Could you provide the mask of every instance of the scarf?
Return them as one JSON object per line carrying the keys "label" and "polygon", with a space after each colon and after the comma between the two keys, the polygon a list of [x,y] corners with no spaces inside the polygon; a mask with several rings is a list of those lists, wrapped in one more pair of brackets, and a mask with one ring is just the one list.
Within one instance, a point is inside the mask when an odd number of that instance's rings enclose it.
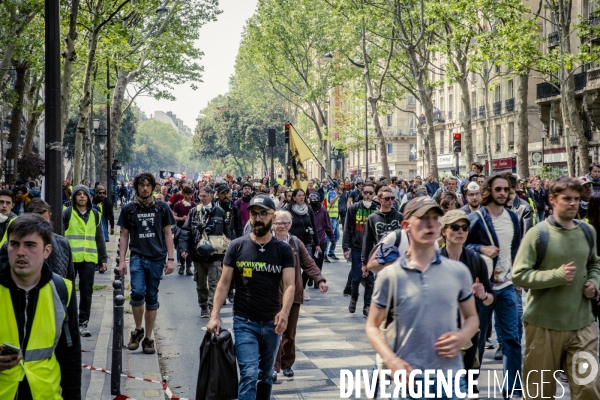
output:
{"label": "scarf", "polygon": [[372,203],[372,201],[367,201],[363,200],[363,206],[368,209],[371,207]]}
{"label": "scarf", "polygon": [[142,208],[150,208],[154,206],[156,202],[154,196],[150,196],[146,198],[142,198],[136,195],[134,198],[134,203]]}
{"label": "scarf", "polygon": [[300,215],[306,215],[308,211],[308,207],[304,202],[301,206],[295,203],[292,206],[292,211],[297,214]]}
{"label": "scarf", "polygon": [[190,207],[191,205],[191,203],[184,200],[182,200],[182,205],[183,203],[184,207]]}
{"label": "scarf", "polygon": [[22,203],[24,203],[25,208],[26,208],[30,201],[30,199],[28,195],[26,194],[17,194],[16,197],[17,202]]}

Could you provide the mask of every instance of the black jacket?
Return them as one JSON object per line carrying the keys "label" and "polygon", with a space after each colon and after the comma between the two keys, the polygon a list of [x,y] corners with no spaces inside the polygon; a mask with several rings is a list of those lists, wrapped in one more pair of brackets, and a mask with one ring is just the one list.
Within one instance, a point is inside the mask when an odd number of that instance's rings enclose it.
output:
{"label": "black jacket", "polygon": [[292,235],[296,236],[306,246],[312,246],[310,245],[318,246],[320,245],[314,217],[314,212],[311,207],[307,205],[308,210],[306,214],[300,215],[293,211],[293,205],[288,205],[287,210],[292,214],[292,223],[289,232]]}
{"label": "black jacket", "polygon": [[[80,336],[79,332],[76,291],[72,290],[67,310],[69,321],[69,329],[72,342],[72,346],[68,348],[65,332],[62,331],[54,353],[60,366],[62,379],[61,384],[63,398],[81,400],[81,381],[82,365]],[[4,286],[10,290],[11,297],[18,328],[22,351],[27,348],[29,337],[36,310],[39,292],[40,288],[51,283],[52,273],[48,266],[44,265],[41,278],[37,285],[27,293],[25,290],[18,288],[12,279],[9,264],[3,262],[0,266],[0,285]],[[26,377],[19,383],[17,400],[27,400],[32,399],[30,388]]]}
{"label": "black jacket", "polygon": [[107,223],[111,230],[114,230],[114,212],[112,202],[108,198],[104,198],[101,202],[98,197],[94,197],[93,204],[97,204],[102,203],[102,217]]}
{"label": "black jacket", "polygon": [[392,209],[391,211],[385,214],[378,210],[369,216],[365,225],[365,230],[363,240],[361,258],[363,265],[367,264],[369,256],[372,250],[385,234],[387,233],[401,228],[400,224],[403,220],[403,215],[399,212]]}
{"label": "black jacket", "polygon": [[230,201],[229,203],[222,203],[217,200],[213,200],[213,206],[215,205],[219,207],[225,211],[226,215],[225,222],[228,226],[228,229],[232,232],[232,236],[230,237],[232,240],[243,236],[243,229],[240,210],[237,205]]}
{"label": "black jacket", "polygon": [[[203,231],[200,220],[200,215],[197,207],[191,209],[185,222],[181,229],[181,233],[179,239],[179,251],[187,253],[191,255],[193,261],[199,262],[200,261],[208,262],[217,260],[222,261],[225,256],[216,254],[212,256],[207,260],[200,258],[196,250],[197,245],[201,239]],[[213,204],[211,210],[207,212],[207,221],[206,226],[210,228],[210,233],[207,233],[208,236],[217,236],[224,235],[233,240],[233,233],[229,228],[229,224],[225,223],[227,219],[227,213],[221,208]]]}
{"label": "black jacket", "polygon": [[342,247],[344,252],[351,250],[357,250],[362,252],[364,232],[365,232],[365,227],[368,217],[377,210],[378,204],[374,200],[368,209],[363,205],[363,200],[360,201],[351,205],[348,209],[344,225],[344,229]]}
{"label": "black jacket", "polygon": [[551,207],[550,203],[549,202],[548,195],[547,191],[542,188],[539,191],[535,190],[533,192],[533,196],[535,207],[537,212],[541,212],[544,211],[546,206]]}

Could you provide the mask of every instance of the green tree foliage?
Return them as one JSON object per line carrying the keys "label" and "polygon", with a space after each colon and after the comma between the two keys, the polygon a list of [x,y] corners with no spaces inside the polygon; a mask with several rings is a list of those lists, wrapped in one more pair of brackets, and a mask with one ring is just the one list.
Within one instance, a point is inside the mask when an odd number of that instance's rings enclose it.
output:
{"label": "green tree foliage", "polygon": [[120,129],[115,156],[123,165],[127,165],[132,161],[135,142],[135,137],[137,130],[137,126],[138,120],[134,112],[130,106],[124,113],[120,128]]}

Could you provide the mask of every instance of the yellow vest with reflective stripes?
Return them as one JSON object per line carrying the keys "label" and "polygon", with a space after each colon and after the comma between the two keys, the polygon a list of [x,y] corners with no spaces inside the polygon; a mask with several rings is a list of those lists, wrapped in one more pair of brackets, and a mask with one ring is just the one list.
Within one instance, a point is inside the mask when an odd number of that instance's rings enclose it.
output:
{"label": "yellow vest with reflective stripes", "polygon": [[[14,399],[20,382],[26,375],[32,395],[34,399],[55,400],[64,399],[60,394],[60,383],[61,379],[60,366],[57,361],[54,352],[59,340],[65,317],[65,310],[52,280],[40,289],[36,309],[28,342],[24,357],[16,367],[0,372],[0,399]],[[0,315],[2,319],[0,326],[0,343],[6,343],[20,348],[18,327],[9,288],[0,285]],[[71,299],[72,283],[68,280],[63,278],[67,286],[68,298]]]}
{"label": "yellow vest with reflective stripes", "polygon": [[0,241],[0,247],[4,246],[3,245],[7,240],[7,235],[8,229],[10,225],[17,217],[14,217],[8,221],[8,224],[5,230],[1,240]]}
{"label": "yellow vest with reflective stripes", "polygon": [[326,208],[330,218],[338,218],[339,216],[339,208],[338,210],[339,196],[335,201],[334,203],[329,203],[329,192],[325,193],[325,198]]}
{"label": "yellow vest with reflective stripes", "polygon": [[98,252],[95,238],[97,225],[101,221],[95,221],[96,217],[93,208],[88,211],[90,214],[86,224],[74,208],[71,214],[68,228],[65,232],[64,236],[68,240],[71,247],[73,258],[73,262],[84,262],[98,263]]}

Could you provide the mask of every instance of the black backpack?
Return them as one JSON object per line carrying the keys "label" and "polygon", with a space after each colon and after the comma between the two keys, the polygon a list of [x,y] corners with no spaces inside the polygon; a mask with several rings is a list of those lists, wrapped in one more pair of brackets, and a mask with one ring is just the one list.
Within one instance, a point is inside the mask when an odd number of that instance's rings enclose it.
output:
{"label": "black backpack", "polygon": [[[536,247],[536,262],[533,268],[537,270],[543,261],[548,246],[549,238],[548,226],[546,221],[543,221],[536,225],[539,235]],[[592,232],[585,222],[581,220],[574,219],[574,223],[581,228],[585,235],[590,249],[588,260],[594,249],[594,241]],[[600,307],[594,299],[591,298],[593,315],[597,317],[600,313]]]}
{"label": "black backpack", "polygon": [[52,280],[59,296],[65,312],[65,317],[62,328],[65,333],[65,335],[67,342],[67,346],[70,347],[72,346],[72,339],[70,334],[68,313],[67,306],[69,302],[68,291],[66,284],[61,276],[53,272],[52,276]]}

